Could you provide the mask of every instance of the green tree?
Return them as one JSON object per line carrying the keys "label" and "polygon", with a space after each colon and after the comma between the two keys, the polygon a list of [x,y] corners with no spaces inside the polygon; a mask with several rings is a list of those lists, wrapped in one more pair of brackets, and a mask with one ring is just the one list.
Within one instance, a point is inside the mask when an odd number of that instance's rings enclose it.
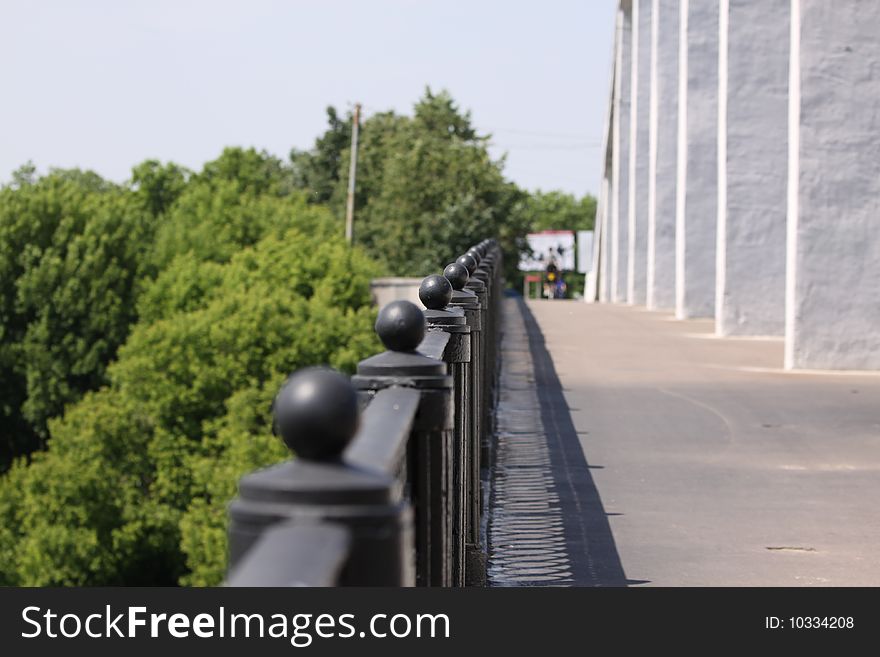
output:
{"label": "green tree", "polygon": [[[429,88],[415,106],[412,118],[388,112],[374,114],[363,122],[358,159],[355,223],[355,241],[366,248],[372,256],[384,262],[388,273],[398,275],[423,275],[436,270],[475,242],[488,236],[498,236],[509,251],[516,253],[523,247],[527,228],[514,210],[523,193],[503,176],[503,160],[493,160],[488,153],[488,138],[477,133],[469,113],[461,111],[447,92],[434,93]],[[329,128],[310,156],[314,158],[325,148],[340,157],[324,157],[321,171],[329,172],[335,163],[335,177],[327,173],[322,179],[335,178],[336,184],[328,199],[337,217],[343,215],[350,155],[348,140],[343,138],[343,128],[333,111]]]}
{"label": "green tree", "polygon": [[143,200],[150,212],[154,215],[164,214],[185,189],[189,172],[185,169],[173,163],[163,164],[155,160],[147,160],[132,169],[131,183]]}
{"label": "green tree", "polygon": [[336,109],[331,106],[326,108],[328,127],[324,134],[318,137],[312,150],[306,151],[291,149],[290,156],[297,187],[306,190],[309,200],[316,203],[328,203],[331,199],[343,173],[341,168],[343,152],[350,147],[352,118],[350,113],[345,117],[340,117]]}
{"label": "green tree", "polygon": [[536,232],[544,230],[567,230],[576,231],[593,229],[596,210],[596,199],[591,195],[587,194],[579,199],[573,195],[559,191],[543,192],[539,190],[522,197],[520,207],[516,210],[521,214],[532,230]]}
{"label": "green tree", "polygon": [[194,177],[197,181],[211,183],[222,181],[234,183],[239,193],[244,194],[285,196],[295,189],[293,170],[278,158],[264,151],[258,151],[253,148],[228,147],[224,149],[220,157],[205,164],[202,171]]}
{"label": "green tree", "polygon": [[134,309],[138,285],[155,226],[154,219],[127,189],[107,183],[91,172],[56,170],[41,179],[0,189],[0,395],[0,471],[16,455],[28,453],[48,440],[47,420],[61,412],[65,405],[80,398],[85,391],[99,387],[104,381],[104,369],[122,343],[135,316]]}
{"label": "green tree", "polygon": [[[341,237],[329,238],[302,233],[317,211],[328,224],[334,222],[326,210],[298,206],[304,217],[288,216],[291,227],[281,234],[268,234],[252,247],[242,248],[223,265],[207,259],[197,266],[192,258],[178,257],[145,291],[139,303],[146,321],[138,322],[108,372],[109,386],[89,395],[50,424],[52,440],[47,451],[36,454],[29,467],[19,461],[0,483],[0,578],[7,584],[35,585],[128,584],[216,584],[223,578],[226,554],[226,506],[242,473],[281,459],[285,450],[270,434],[270,399],[291,370],[325,362],[351,372],[357,361],[378,350],[368,283],[378,269],[363,253],[342,243]],[[192,291],[189,275],[204,283]]]}
{"label": "green tree", "polygon": [[29,185],[34,184],[37,178],[36,167],[32,161],[28,161],[12,173],[12,179],[10,187],[17,189]]}
{"label": "green tree", "polygon": [[[196,263],[224,263],[243,248],[254,245],[268,234],[280,235],[295,224],[315,238],[339,233],[326,210],[308,204],[304,193],[293,190],[292,169],[276,158],[253,149],[229,148],[195,175],[176,165],[149,160],[134,167],[129,184],[116,186],[90,171],[56,169],[39,178],[30,162],[14,174],[12,184],[0,188],[0,440],[0,473],[15,457],[45,446],[50,436],[48,421],[87,392],[107,383],[105,372],[142,308],[151,318],[164,307],[183,309],[199,300],[199,288],[214,284],[208,264],[185,274],[176,267],[179,276],[193,275],[186,285],[174,285],[163,290],[151,286],[151,281],[180,258]],[[143,289],[153,289],[150,302],[137,302]]]}
{"label": "green tree", "polygon": [[350,372],[359,360],[379,350],[368,281],[380,273],[422,275],[436,270],[476,241],[490,235],[500,237],[513,269],[527,231],[560,222],[573,229],[588,226],[591,200],[551,194],[528,195],[503,177],[504,160],[490,158],[486,139],[447,93],[428,90],[408,117],[386,111],[362,122],[354,248],[342,241],[351,120],[328,108],[328,129],[309,152],[292,151],[289,164],[256,149],[229,148],[197,172],[149,159],[135,167],[129,182],[118,186],[89,171],[55,170],[40,178],[31,164],[22,167],[0,193],[0,472],[17,456],[0,480],[0,585],[217,584],[226,568],[226,506],[242,473],[284,458],[284,448],[270,433],[270,401],[286,375],[303,366],[326,363]]}
{"label": "green tree", "polygon": [[296,216],[301,227],[327,234],[331,232],[324,209],[310,207],[303,192],[293,190],[290,171],[278,159],[253,149],[227,148],[218,159],[206,164],[200,173],[193,175],[166,214],[158,229],[153,250],[152,262],[160,272],[177,257],[188,256],[198,261],[209,260],[226,263],[241,248],[254,245],[267,234],[282,232],[292,225],[291,217]]}

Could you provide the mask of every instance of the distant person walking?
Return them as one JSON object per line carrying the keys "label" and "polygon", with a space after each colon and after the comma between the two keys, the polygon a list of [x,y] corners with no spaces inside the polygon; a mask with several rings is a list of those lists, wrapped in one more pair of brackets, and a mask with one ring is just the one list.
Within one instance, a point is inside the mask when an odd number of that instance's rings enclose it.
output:
{"label": "distant person walking", "polygon": [[565,292],[565,285],[560,271],[553,256],[551,256],[546,267],[545,284],[545,295],[549,298],[555,299],[564,298]]}

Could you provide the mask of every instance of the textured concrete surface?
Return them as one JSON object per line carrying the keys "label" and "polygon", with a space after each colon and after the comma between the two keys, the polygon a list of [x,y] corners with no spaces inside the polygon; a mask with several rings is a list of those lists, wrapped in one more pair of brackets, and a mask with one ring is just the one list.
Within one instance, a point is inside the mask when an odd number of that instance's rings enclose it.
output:
{"label": "textured concrete surface", "polygon": [[626,578],[652,585],[880,585],[880,517],[876,511],[880,491],[880,374],[811,374],[782,371],[782,341],[714,337],[710,320],[672,321],[672,315],[624,306],[556,301],[528,302],[542,331],[611,530]]}
{"label": "textured concrete surface", "polygon": [[423,307],[418,295],[418,289],[421,283],[422,278],[392,277],[372,279],[370,284],[371,294],[374,304],[380,309],[395,300],[406,300],[415,303],[419,308]]}
{"label": "textured concrete surface", "polygon": [[627,303],[642,305],[646,304],[647,272],[648,223],[650,136],[650,105],[652,6],[651,0],[633,0],[632,60],[631,77],[633,86],[632,91],[630,125],[631,130],[630,147],[630,185],[628,243],[628,274]]}
{"label": "textured concrete surface", "polygon": [[649,178],[649,214],[647,268],[647,306],[652,309],[672,309],[675,305],[675,236],[678,106],[679,0],[654,0],[652,10],[654,55],[652,61],[651,156]]}
{"label": "textured concrete surface", "polygon": [[783,335],[785,310],[785,269],[788,142],[788,83],[790,0],[721,0],[719,60],[719,191],[716,287],[716,330],[719,335]]}
{"label": "textured concrete surface", "polygon": [[880,369],[880,232],[877,225],[880,214],[880,80],[880,40],[876,37],[880,16],[880,2],[803,0],[792,5],[800,10],[799,21],[792,21],[798,38],[793,40],[792,61],[798,63],[794,78],[800,84],[792,89],[791,145],[797,157],[790,159],[786,333],[786,365],[797,368]]}
{"label": "textured concrete surface", "polygon": [[626,300],[628,268],[627,260],[628,252],[629,175],[630,103],[631,48],[632,18],[630,12],[618,11],[618,48],[616,54],[613,120],[612,179],[611,241],[610,275],[611,300],[615,302]]}
{"label": "textured concrete surface", "polygon": [[718,25],[718,3],[704,0],[681,0],[679,91],[679,164],[677,184],[676,249],[676,314],[679,318],[714,317],[715,308],[716,229],[717,219],[717,173]]}

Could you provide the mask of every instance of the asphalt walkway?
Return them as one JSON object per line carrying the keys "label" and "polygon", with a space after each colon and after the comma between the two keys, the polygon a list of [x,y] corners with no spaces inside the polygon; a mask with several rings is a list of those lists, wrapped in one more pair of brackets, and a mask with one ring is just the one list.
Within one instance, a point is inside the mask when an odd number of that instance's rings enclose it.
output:
{"label": "asphalt walkway", "polygon": [[490,586],[623,586],[627,584],[613,541],[608,521],[575,430],[561,385],[537,324],[519,296],[505,298],[503,306],[500,379],[493,446],[490,461],[490,498],[487,506],[488,582]]}
{"label": "asphalt walkway", "polygon": [[[534,408],[548,446],[557,501],[550,505],[564,518],[570,576],[565,583],[620,585],[880,585],[880,375],[783,373],[781,340],[715,338],[711,320],[675,321],[670,314],[617,305],[507,299],[508,316],[522,316],[524,328],[505,333],[509,348],[521,350],[528,341],[531,363],[519,364],[522,381],[508,380],[507,389],[525,388],[530,376],[541,398],[518,400],[526,420]],[[508,353],[508,371],[517,370]]]}

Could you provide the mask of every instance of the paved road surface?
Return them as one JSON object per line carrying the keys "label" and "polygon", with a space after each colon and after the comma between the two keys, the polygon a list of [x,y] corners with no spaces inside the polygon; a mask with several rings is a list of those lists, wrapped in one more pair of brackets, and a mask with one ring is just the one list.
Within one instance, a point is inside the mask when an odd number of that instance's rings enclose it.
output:
{"label": "paved road surface", "polygon": [[543,334],[610,527],[624,573],[631,583],[662,585],[880,585],[880,375],[793,374],[781,372],[782,340],[722,339],[713,337],[711,320],[674,321],[669,314],[616,305],[594,305],[571,301],[532,301],[527,303]]}

